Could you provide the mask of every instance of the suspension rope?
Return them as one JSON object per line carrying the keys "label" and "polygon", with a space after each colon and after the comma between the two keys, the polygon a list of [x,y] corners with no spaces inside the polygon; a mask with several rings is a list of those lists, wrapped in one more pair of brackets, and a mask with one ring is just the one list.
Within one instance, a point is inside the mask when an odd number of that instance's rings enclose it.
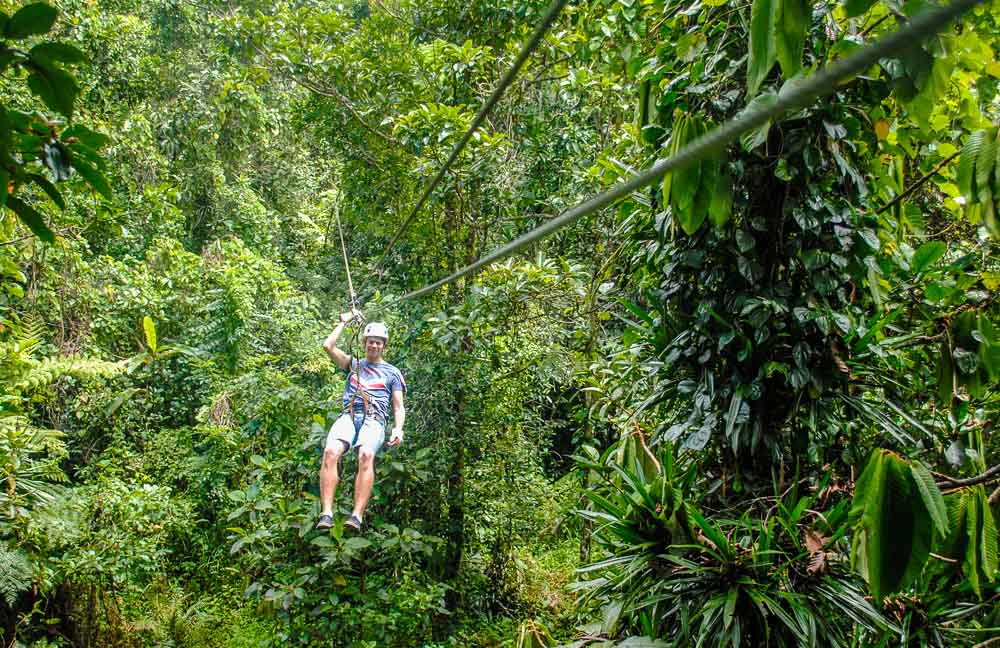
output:
{"label": "suspension rope", "polygon": [[940,31],[947,25],[985,0],[955,0],[953,4],[918,15],[905,27],[871,45],[799,82],[785,85],[774,100],[752,110],[747,109],[730,121],[695,139],[675,154],[654,164],[651,168],[627,181],[619,182],[610,189],[577,205],[463,268],[439,280],[375,307],[382,310],[403,301],[423,296],[495,262],[502,260],[582,218],[593,213],[625,196],[658,180],[667,173],[683,168],[723,149],[746,132],[778,119],[789,110],[805,107],[816,99],[834,93],[839,84],[864,71],[882,59],[909,48]]}
{"label": "suspension rope", "polygon": [[341,221],[339,217],[339,205],[335,208],[335,216],[337,224],[346,274],[348,283],[350,304],[352,309],[357,307],[357,300],[350,272],[349,259],[346,247]]}
{"label": "suspension rope", "polygon": [[443,177],[507,89],[513,82],[530,55],[538,45],[568,0],[553,0],[539,24],[489,98],[482,106],[467,131],[453,149],[449,157],[425,189],[404,221],[392,237],[375,264],[376,269],[380,266],[396,243],[415,218]]}

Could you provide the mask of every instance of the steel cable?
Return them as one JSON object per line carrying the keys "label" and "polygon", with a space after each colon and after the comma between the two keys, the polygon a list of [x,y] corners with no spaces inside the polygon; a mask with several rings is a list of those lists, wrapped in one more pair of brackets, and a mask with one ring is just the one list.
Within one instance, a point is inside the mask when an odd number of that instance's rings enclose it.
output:
{"label": "steel cable", "polygon": [[379,267],[402,235],[416,217],[433,191],[495,105],[499,102],[505,91],[513,82],[530,55],[540,43],[550,27],[568,0],[554,0],[547,9],[541,21],[489,98],[482,106],[467,131],[453,149],[448,158],[422,193],[417,202],[401,225],[397,230],[376,262],[374,268]]}
{"label": "steel cable", "polygon": [[835,92],[837,85],[862,72],[882,59],[909,48],[937,32],[985,0],[957,0],[950,5],[918,15],[905,27],[871,45],[799,82],[787,84],[771,102],[754,109],[745,109],[740,115],[694,140],[672,156],[656,163],[652,167],[629,180],[618,183],[610,189],[577,205],[459,270],[439,280],[380,305],[373,305],[378,311],[402,301],[423,296],[489,265],[512,255],[576,221],[661,178],[667,173],[678,170],[722,149],[743,134],[777,119],[790,110],[804,107],[816,99]]}

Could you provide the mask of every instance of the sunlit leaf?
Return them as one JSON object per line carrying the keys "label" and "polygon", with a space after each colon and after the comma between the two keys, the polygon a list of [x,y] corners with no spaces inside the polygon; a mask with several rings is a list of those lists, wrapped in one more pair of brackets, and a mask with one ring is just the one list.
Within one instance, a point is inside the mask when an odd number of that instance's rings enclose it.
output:
{"label": "sunlit leaf", "polygon": [[157,336],[155,324],[150,316],[147,315],[143,317],[142,323],[147,346],[151,352],[155,354],[157,351]]}

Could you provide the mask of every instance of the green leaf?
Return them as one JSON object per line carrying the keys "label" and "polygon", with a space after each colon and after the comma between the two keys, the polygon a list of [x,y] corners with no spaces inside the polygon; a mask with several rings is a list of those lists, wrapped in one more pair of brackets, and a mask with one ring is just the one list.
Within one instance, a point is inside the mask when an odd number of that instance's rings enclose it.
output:
{"label": "green leaf", "polygon": [[43,62],[34,62],[31,66],[33,71],[28,77],[28,85],[32,92],[41,99],[51,109],[67,117],[71,117],[79,88],[71,75],[64,70],[49,63]]}
{"label": "green leaf", "polygon": [[953,399],[955,393],[954,374],[954,368],[952,362],[952,355],[948,347],[947,342],[942,342],[937,369],[938,393],[940,402],[945,405],[950,405]]}
{"label": "green leaf", "polygon": [[728,540],[724,534],[710,521],[705,518],[695,506],[687,504],[687,512],[689,519],[693,520],[705,536],[723,556],[728,557],[732,555],[732,550]]}
{"label": "green leaf", "polygon": [[978,493],[980,504],[982,535],[980,540],[981,550],[981,556],[983,571],[990,581],[993,581],[998,568],[998,533],[992,511],[988,501],[988,497],[984,489],[980,486]]}
{"label": "green leaf", "polygon": [[[671,155],[676,154],[680,147],[684,129],[686,128],[685,123],[688,119],[686,115],[681,114],[676,117],[668,149]],[[661,187],[664,204],[669,204],[672,193],[672,187],[673,173],[666,173],[663,178]]]}
{"label": "green leaf", "polygon": [[43,217],[33,208],[14,196],[9,196],[7,200],[7,207],[14,211],[23,223],[42,241],[48,243],[54,242],[55,238],[53,233],[48,227],[44,221]]}
{"label": "green leaf", "polygon": [[17,58],[15,51],[9,48],[0,48],[0,74]]}
{"label": "green leaf", "polygon": [[8,187],[10,179],[9,173],[6,168],[0,166],[0,209],[2,209],[6,204],[8,196]]}
{"label": "green leaf", "polygon": [[44,42],[35,46],[28,52],[31,59],[37,62],[50,63],[59,62],[71,64],[84,62],[88,59],[79,49],[66,43],[58,42]]}
{"label": "green leaf", "polygon": [[949,534],[948,515],[942,494],[928,468],[918,461],[911,461],[910,466],[912,475],[924,504],[938,533],[941,537],[945,537]]}
{"label": "green leaf", "polygon": [[739,591],[738,587],[730,587],[726,599],[724,610],[724,627],[729,628],[732,623],[735,610],[738,599]]}
{"label": "green leaf", "polygon": [[23,7],[8,20],[4,30],[4,36],[9,39],[22,39],[29,36],[47,33],[55,22],[58,11],[53,7],[44,3],[33,3]]}
{"label": "green leaf", "polygon": [[97,169],[103,171],[106,166],[106,160],[94,149],[84,144],[80,140],[72,143],[67,144],[66,149],[74,160],[78,160],[82,159],[87,161]]}
{"label": "green leaf", "polygon": [[875,2],[875,0],[845,0],[844,5],[845,11],[848,17],[853,17],[858,16],[866,12]]}
{"label": "green leaf", "polygon": [[361,550],[369,547],[373,544],[371,541],[365,538],[355,536],[347,539],[344,543],[345,546],[353,550]]}
{"label": "green leaf", "polygon": [[649,121],[648,109],[651,81],[648,78],[639,85],[639,99],[636,114],[636,122],[637,144],[642,145],[642,139],[641,134],[643,129]]}
{"label": "green leaf", "polygon": [[774,0],[778,4],[777,11],[775,46],[776,54],[785,78],[792,77],[801,70],[806,35],[811,22],[811,0]]}
{"label": "green leaf", "polygon": [[714,191],[711,192],[711,200],[708,207],[708,215],[713,224],[716,228],[721,228],[729,221],[732,211],[733,194],[732,191],[732,180],[727,170],[719,174],[718,183]]}
{"label": "green leaf", "polygon": [[65,203],[60,193],[56,187],[43,176],[36,174],[28,174],[26,177],[40,187],[61,210],[65,210]]}
{"label": "green leaf", "polygon": [[915,481],[907,463],[889,451],[876,449],[856,486],[851,515],[857,527],[852,555],[877,600],[904,587],[919,575],[930,553],[932,530],[929,514],[920,501]]}
{"label": "green leaf", "polygon": [[631,636],[619,643],[615,644],[614,648],[669,648],[671,644],[660,640],[651,638],[647,636]]}
{"label": "green leaf", "polygon": [[157,351],[157,334],[154,322],[150,316],[144,316],[142,321],[146,343],[151,352],[155,354]]}
{"label": "green leaf", "polygon": [[777,60],[775,27],[779,0],[753,0],[751,12],[750,35],[750,45],[747,72],[747,97],[753,97]]}
{"label": "green leaf", "polygon": [[107,199],[112,197],[111,188],[103,174],[88,163],[76,156],[74,156],[72,164],[74,169],[86,180],[91,187]]}
{"label": "green leaf", "polygon": [[915,273],[921,273],[940,259],[944,255],[947,250],[947,246],[942,241],[929,241],[921,246],[914,254],[912,262],[912,268]]}
{"label": "green leaf", "polygon": [[959,161],[956,177],[956,183],[962,195],[971,203],[975,203],[977,199],[975,180],[975,164],[987,135],[987,130],[978,130],[971,134],[962,150]]}
{"label": "green leaf", "polygon": [[992,200],[992,182],[991,182],[995,160],[996,148],[996,129],[988,129],[986,133],[975,162],[976,196],[981,204]]}
{"label": "green leaf", "polygon": [[[742,135],[740,139],[742,147],[745,151],[749,151],[766,142],[772,122],[768,121],[763,125]],[[747,112],[757,110],[768,107],[777,101],[778,95],[772,91],[766,91],[752,99],[743,112]]]}
{"label": "green leaf", "polygon": [[969,582],[978,597],[982,597],[980,578],[980,563],[981,557],[980,544],[980,500],[973,491],[969,498],[966,509],[966,532],[967,540],[965,557],[963,563],[963,570]]}
{"label": "green leaf", "polygon": [[[697,161],[674,172],[671,190],[671,204],[673,208],[674,216],[688,235],[694,234],[701,225],[707,215],[707,209],[708,201],[704,199],[703,204],[695,205],[700,188],[703,162]],[[683,136],[683,143],[691,142],[703,132],[703,126],[694,118],[687,120]]]}
{"label": "green leaf", "polygon": [[988,316],[984,314],[980,314],[978,321],[978,331],[983,340],[979,348],[980,362],[987,372],[990,381],[995,381],[1000,380],[1000,340],[994,327]]}
{"label": "green leaf", "polygon": [[[997,141],[994,147],[995,155],[993,162],[994,173],[993,176],[992,192],[994,196],[1000,197],[1000,141]],[[994,233],[994,236],[1000,237],[1000,233]],[[1000,137],[1000,133],[998,133],[998,137]]]}
{"label": "green leaf", "polygon": [[889,466],[887,510],[883,513],[888,524],[885,551],[888,556],[883,574],[885,578],[886,593],[894,593],[907,586],[919,576],[929,556],[932,540],[932,527],[930,515],[919,499],[917,486],[906,462],[894,456]]}
{"label": "green leaf", "polygon": [[68,144],[72,145],[77,141],[95,152],[106,146],[110,142],[110,138],[105,134],[96,132],[79,124],[74,124],[60,133],[60,139]]}

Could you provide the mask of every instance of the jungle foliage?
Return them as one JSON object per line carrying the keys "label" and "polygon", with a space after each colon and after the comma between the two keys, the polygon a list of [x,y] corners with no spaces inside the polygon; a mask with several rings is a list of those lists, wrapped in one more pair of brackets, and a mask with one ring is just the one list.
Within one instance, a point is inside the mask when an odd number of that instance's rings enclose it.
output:
{"label": "jungle foliage", "polygon": [[[837,87],[834,93],[560,231],[529,251],[416,301],[394,298],[456,269],[657,161],[936,6],[928,0],[748,0],[594,0],[567,3],[541,45],[396,245],[386,245],[526,41],[548,3],[433,0],[237,3],[214,0],[0,1],[0,628],[5,644],[29,646],[673,647],[688,646],[988,646],[1000,632],[997,523],[1000,515],[1000,224],[1000,62],[1000,2],[982,2],[954,25]],[[344,377],[320,349],[334,318],[348,307],[338,221],[364,312],[391,328],[387,358],[407,375],[406,442],[380,456],[364,535],[344,529],[356,460],[345,458],[335,528],[317,533],[319,446],[340,410]]]}

